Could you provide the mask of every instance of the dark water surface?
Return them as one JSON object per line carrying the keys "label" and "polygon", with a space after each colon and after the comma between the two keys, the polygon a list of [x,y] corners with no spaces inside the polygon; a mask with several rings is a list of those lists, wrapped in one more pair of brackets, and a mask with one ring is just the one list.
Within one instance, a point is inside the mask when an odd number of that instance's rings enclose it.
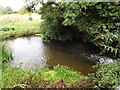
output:
{"label": "dark water surface", "polygon": [[91,45],[90,45],[76,41],[72,42],[74,41],[61,42],[55,41],[48,44],[43,42],[43,39],[40,37],[21,37],[23,38],[19,38],[10,40],[7,41],[7,46],[12,52],[13,60],[11,60],[11,65],[14,66],[20,67],[25,69],[26,68],[32,70],[36,68],[37,67],[41,68],[48,67],[52,67],[59,64],[61,65],[65,65],[70,67],[74,70],[80,71],[82,74],[86,74],[90,72],[94,72],[95,70],[91,67],[96,64],[95,63],[95,62],[89,59],[84,55],[89,54],[93,54],[98,52],[96,48]]}

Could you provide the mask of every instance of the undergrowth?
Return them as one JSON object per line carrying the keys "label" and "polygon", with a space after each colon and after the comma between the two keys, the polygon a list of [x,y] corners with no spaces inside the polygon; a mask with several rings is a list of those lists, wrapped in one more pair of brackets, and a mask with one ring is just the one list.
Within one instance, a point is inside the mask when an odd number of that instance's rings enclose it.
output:
{"label": "undergrowth", "polygon": [[95,86],[94,87],[99,89],[102,88],[114,88],[120,85],[120,58],[119,60],[109,63],[103,64],[99,64],[94,66],[94,68],[98,69],[97,70],[96,73],[90,74],[94,83],[95,83]]}
{"label": "undergrowth", "polygon": [[76,82],[77,81],[81,81],[85,79],[89,79],[87,78],[89,77],[81,75],[80,72],[76,72],[72,70],[68,67],[67,66],[57,65],[58,66],[54,66],[53,70],[46,69],[41,71],[41,75],[43,80],[51,82],[56,82],[60,80],[63,80],[66,85],[72,84]]}

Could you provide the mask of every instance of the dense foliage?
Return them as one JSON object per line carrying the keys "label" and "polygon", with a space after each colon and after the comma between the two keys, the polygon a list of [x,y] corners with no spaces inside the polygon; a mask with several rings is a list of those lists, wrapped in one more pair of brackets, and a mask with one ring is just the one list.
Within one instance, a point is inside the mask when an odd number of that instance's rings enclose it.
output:
{"label": "dense foliage", "polygon": [[46,69],[41,71],[41,76],[44,81],[55,82],[60,81],[58,80],[63,80],[65,84],[69,85],[75,83],[77,81],[81,81],[85,79],[88,79],[88,77],[80,74],[81,73],[72,70],[68,67],[67,66],[57,65],[58,66],[54,66],[53,70]]}
{"label": "dense foliage", "polygon": [[95,84],[95,87],[98,88],[114,88],[120,85],[120,60],[116,61],[115,61],[111,63],[103,64],[99,64],[94,66],[94,68],[98,69],[97,70],[96,73],[92,74],[90,75],[92,75],[92,79]]}
{"label": "dense foliage", "polygon": [[112,52],[116,55],[119,55],[120,51],[120,9],[120,3],[118,2],[76,2],[64,2],[56,3],[52,2],[48,2],[46,3],[42,3],[43,6],[40,8],[39,13],[40,14],[42,15],[42,19],[44,20],[41,26],[43,30],[42,31],[43,34],[46,40],[52,40],[50,39],[61,40],[71,40],[75,38],[80,38],[84,40],[86,42],[91,42],[97,46],[100,47],[103,52]]}

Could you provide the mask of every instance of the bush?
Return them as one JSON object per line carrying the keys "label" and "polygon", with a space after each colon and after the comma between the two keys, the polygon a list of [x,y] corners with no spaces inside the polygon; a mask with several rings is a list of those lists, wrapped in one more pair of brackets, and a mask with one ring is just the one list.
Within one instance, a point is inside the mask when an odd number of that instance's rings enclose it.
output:
{"label": "bush", "polygon": [[97,70],[96,73],[92,74],[90,75],[92,75],[92,79],[95,84],[95,87],[98,88],[114,88],[118,86],[119,84],[120,86],[120,60],[116,61],[115,61],[111,63],[103,64],[99,64],[94,66],[94,68],[98,69]]}
{"label": "bush", "polygon": [[91,42],[97,46],[101,48],[102,52],[103,53],[107,52],[111,52],[115,54],[117,57],[120,53],[120,48],[119,44],[120,42],[119,38],[120,30],[120,20],[119,15],[120,13],[119,8],[120,10],[119,3],[117,2],[76,2],[61,2],[57,3],[53,2],[46,2],[48,3],[43,3],[43,5],[40,9],[38,13],[42,15],[42,19],[44,20],[41,27],[43,29],[42,32],[45,38],[50,40],[52,39],[59,40],[63,40],[63,41],[67,40],[71,40],[77,37],[84,39],[87,42]]}

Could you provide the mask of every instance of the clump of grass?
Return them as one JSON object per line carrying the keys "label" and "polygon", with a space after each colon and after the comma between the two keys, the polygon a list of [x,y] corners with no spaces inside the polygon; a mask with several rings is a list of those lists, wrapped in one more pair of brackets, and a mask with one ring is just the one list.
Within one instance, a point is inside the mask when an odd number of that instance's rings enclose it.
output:
{"label": "clump of grass", "polygon": [[80,72],[76,72],[72,70],[68,67],[67,66],[57,65],[58,66],[54,66],[53,70],[46,69],[41,71],[41,75],[43,80],[46,81],[52,82],[56,82],[60,80],[63,80],[66,85],[69,85],[75,83],[76,81],[80,81],[81,79],[81,81],[85,79],[89,79],[87,78],[89,77],[81,75]]}
{"label": "clump of grass", "polygon": [[2,55],[2,61],[10,60],[8,59],[13,55],[9,52],[8,51],[6,48],[6,43],[2,43],[4,44],[1,44],[1,49],[2,53],[1,51]]}
{"label": "clump of grass", "polygon": [[2,70],[3,62],[8,60],[11,56],[11,52],[10,54],[6,49],[5,45],[7,45],[5,43],[1,43],[0,46],[0,84],[1,88],[0,86],[1,89],[3,85],[2,80]]}

